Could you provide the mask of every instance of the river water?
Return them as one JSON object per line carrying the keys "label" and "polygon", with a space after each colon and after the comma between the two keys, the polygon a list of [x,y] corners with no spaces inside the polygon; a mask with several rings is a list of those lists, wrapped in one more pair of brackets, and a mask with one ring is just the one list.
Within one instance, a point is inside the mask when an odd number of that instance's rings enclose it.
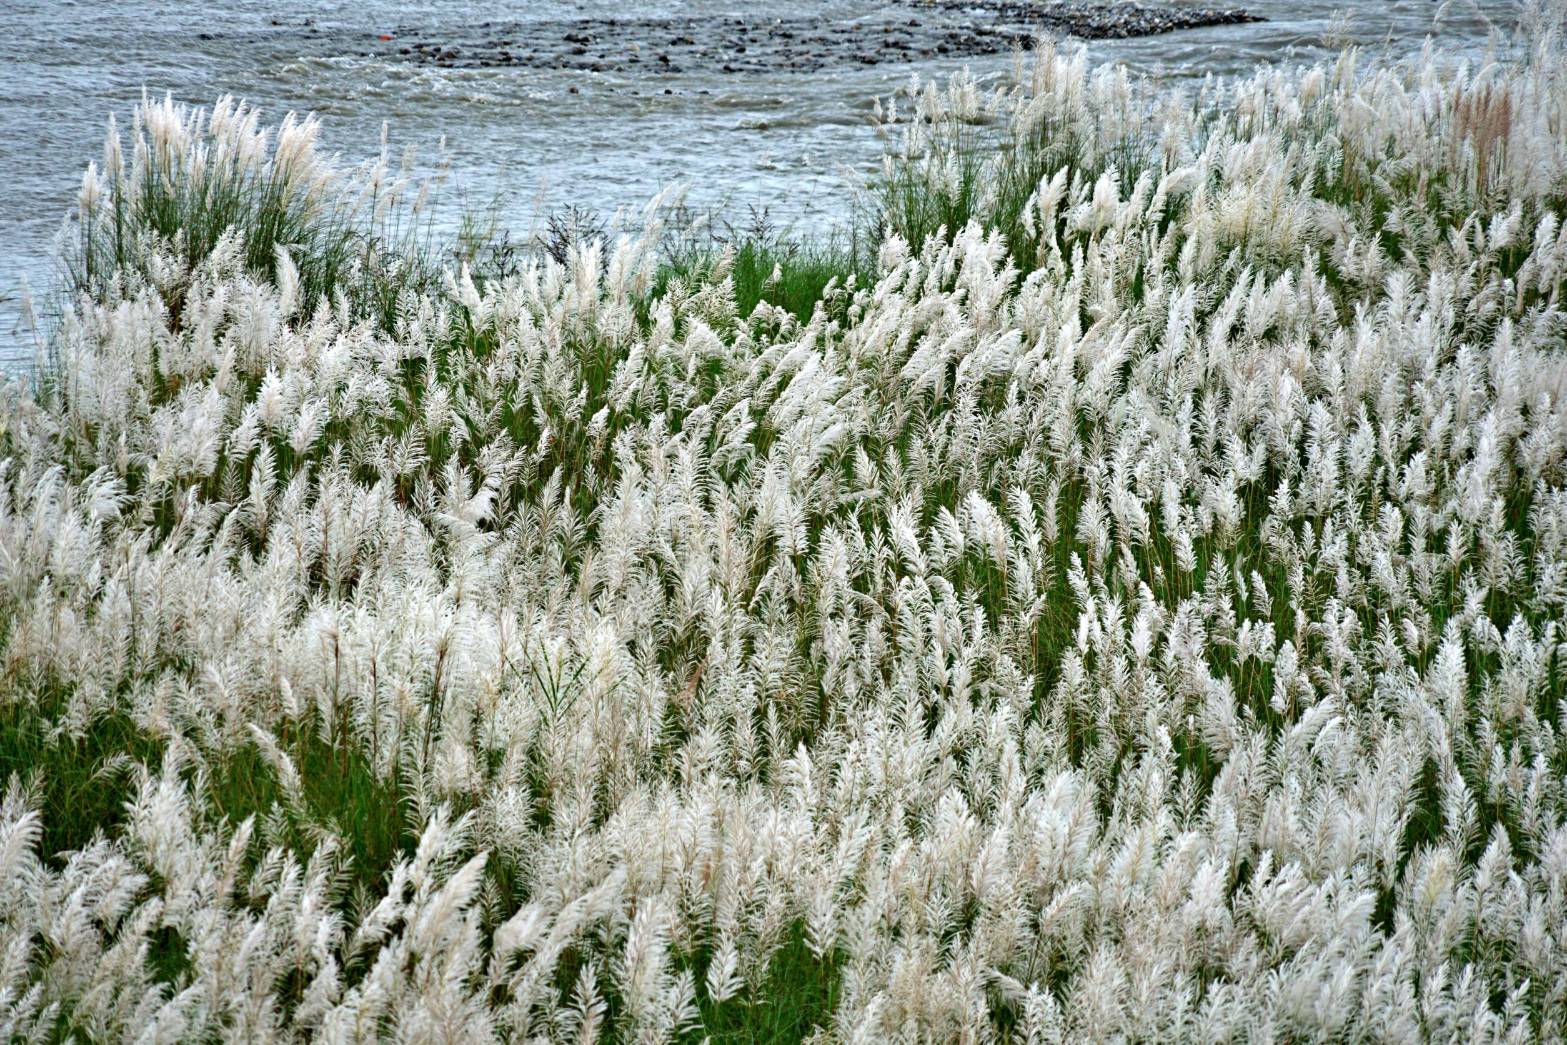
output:
{"label": "river water", "polygon": [[[745,213],[754,205],[797,231],[824,228],[844,214],[852,195],[845,186],[879,157],[880,144],[868,125],[871,104],[914,76],[943,76],[964,64],[987,76],[1004,74],[1012,57],[921,55],[867,65],[853,59],[858,35],[915,17],[962,21],[963,9],[913,10],[929,0],[802,0],[767,6],[729,0],[438,2],[238,0],[221,12],[184,0],[0,0],[0,370],[26,369],[35,353],[35,335],[20,319],[24,278],[41,301],[56,273],[52,252],[86,162],[99,155],[106,118],[115,112],[124,126],[143,90],[203,105],[228,92],[261,107],[269,123],[290,110],[320,113],[326,146],[351,162],[377,154],[384,124],[394,145],[449,162],[445,215],[494,203],[505,226],[526,233],[543,213],[570,204],[603,214],[645,202],[667,184],[686,181],[692,204]],[[1243,6],[1267,21],[1089,43],[1093,58],[1123,60],[1138,71],[1160,78],[1242,73],[1263,62],[1310,62],[1346,42],[1406,54],[1431,35],[1445,50],[1481,53],[1493,28],[1508,30],[1521,16],[1519,0],[1371,0],[1253,0]],[[526,59],[531,25],[543,40],[571,21],[593,29],[593,47],[615,46],[615,20],[663,21],[699,44],[737,26],[783,21],[831,28],[845,44],[808,69],[723,67],[711,61],[688,62],[675,71],[655,61],[560,69]],[[504,25],[526,60],[516,65],[464,68],[408,60],[396,42],[481,39],[485,24]]]}

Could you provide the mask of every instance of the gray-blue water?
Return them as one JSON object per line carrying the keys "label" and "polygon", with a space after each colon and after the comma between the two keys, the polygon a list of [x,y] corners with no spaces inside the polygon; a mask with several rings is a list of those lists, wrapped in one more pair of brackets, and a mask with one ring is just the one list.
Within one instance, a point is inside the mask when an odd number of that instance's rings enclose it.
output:
{"label": "gray-blue water", "polygon": [[[379,37],[468,38],[485,22],[518,23],[524,47],[529,23],[558,35],[561,21],[668,18],[689,25],[692,37],[704,39],[739,21],[826,20],[845,39],[908,16],[920,0],[800,0],[766,9],[734,0],[438,2],[251,0],[212,6],[172,0],[0,0],[0,371],[27,367],[34,355],[35,335],[21,319],[24,278],[41,302],[58,269],[50,257],[87,160],[99,155],[106,118],[115,112],[123,125],[144,90],[203,105],[228,92],[261,107],[270,122],[291,109],[321,114],[326,147],[353,161],[375,155],[386,124],[393,144],[450,162],[446,215],[495,200],[505,225],[526,233],[543,210],[572,204],[603,213],[641,204],[670,182],[687,181],[695,206],[768,207],[773,218],[800,228],[825,226],[845,212],[848,180],[875,162],[881,147],[868,125],[871,103],[914,76],[943,75],[964,64],[983,74],[999,74],[1011,67],[1011,57],[953,58],[937,54],[870,66],[837,58],[808,72],[763,68],[726,73],[714,62],[697,62],[672,72],[652,61],[604,71],[521,67],[441,68],[400,58]],[[1121,60],[1157,78],[1245,72],[1260,62],[1307,62],[1349,42],[1402,54],[1417,49],[1428,35],[1450,50],[1481,52],[1493,28],[1517,24],[1520,0],[1355,0],[1221,0],[1216,6],[1244,5],[1268,21],[1090,44],[1093,58]],[[918,17],[963,20],[963,11],[922,11]]]}

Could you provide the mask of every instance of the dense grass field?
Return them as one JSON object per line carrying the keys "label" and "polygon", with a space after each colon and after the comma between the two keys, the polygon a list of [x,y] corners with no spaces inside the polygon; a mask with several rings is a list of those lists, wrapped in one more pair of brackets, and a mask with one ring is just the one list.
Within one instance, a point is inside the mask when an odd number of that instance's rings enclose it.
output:
{"label": "dense grass field", "polygon": [[889,154],[851,233],[817,245],[767,237],[671,252],[656,203],[635,234],[577,236],[524,255],[421,247],[414,187],[388,168],[342,171],[318,149],[311,120],[271,128],[228,100],[206,111],[149,101],[83,178],[67,299],[38,380],[0,405],[0,1036],[37,1041],[661,1041],[1538,1040],[1567,1035],[1567,72],[1560,37],[1542,32],[1534,56],[1514,62],[1272,70],[1183,96],[1045,45],[1011,88],[987,92],[965,78],[906,91],[882,112]]}

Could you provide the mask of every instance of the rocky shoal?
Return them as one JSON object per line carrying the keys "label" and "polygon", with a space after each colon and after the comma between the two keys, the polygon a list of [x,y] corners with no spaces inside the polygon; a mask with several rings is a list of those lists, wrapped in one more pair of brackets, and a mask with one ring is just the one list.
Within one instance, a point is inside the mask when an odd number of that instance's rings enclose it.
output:
{"label": "rocky shoal", "polygon": [[906,6],[908,16],[850,23],[819,17],[746,17],[570,19],[508,23],[494,21],[442,32],[438,39],[412,25],[384,33],[370,44],[368,53],[424,64],[456,68],[510,67],[570,69],[598,72],[667,72],[700,71],[734,74],[765,72],[809,72],[841,65],[873,65],[951,57],[960,58],[1003,53],[1028,44],[1041,33],[1085,39],[1124,38],[1261,20],[1245,10],[1177,7],[1131,2],[1107,4],[1069,0],[1041,3],[1024,0],[914,0]]}

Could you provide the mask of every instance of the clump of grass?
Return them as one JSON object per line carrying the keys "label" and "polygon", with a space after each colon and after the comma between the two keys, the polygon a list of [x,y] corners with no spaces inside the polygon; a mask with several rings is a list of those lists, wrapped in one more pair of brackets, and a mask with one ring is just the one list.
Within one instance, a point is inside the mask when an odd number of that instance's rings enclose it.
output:
{"label": "clump of grass", "polygon": [[944,92],[931,83],[899,93],[878,113],[888,148],[881,170],[867,186],[862,219],[874,243],[890,233],[913,245],[939,235],[949,239],[973,223],[1000,234],[1022,272],[1039,262],[1035,248],[1042,234],[1035,213],[1040,191],[1060,172],[1069,181],[1092,183],[1109,172],[1122,192],[1130,191],[1140,171],[1158,167],[1158,143],[1153,123],[1141,117],[1126,70],[1109,66],[1092,71],[1093,106],[1075,104],[1070,92],[1082,91],[1089,77],[1079,54],[1060,66],[1049,58],[1055,45],[1045,43],[1047,59],[1018,74],[1019,83],[984,93],[972,81],[956,76]]}
{"label": "clump of grass", "polygon": [[836,955],[819,956],[812,951],[803,927],[796,926],[768,962],[766,976],[758,989],[718,1003],[705,996],[699,1001],[701,1016],[699,1028],[686,1036],[692,1042],[707,1040],[715,1045],[762,1043],[777,1045],[805,1041],[813,1034],[830,1028],[839,990],[840,962]]}
{"label": "clump of grass", "polygon": [[124,808],[134,791],[134,771],[139,767],[159,762],[163,746],[121,711],[103,715],[74,728],[62,719],[63,701],[55,694],[8,702],[0,711],[0,781],[17,780],[29,788],[43,817],[42,850],[57,860],[86,846],[96,835],[110,835],[123,823]]}
{"label": "clump of grass", "polygon": [[340,301],[391,330],[400,298],[430,288],[437,273],[414,224],[401,231],[407,177],[389,169],[384,156],[348,189],[342,172],[317,152],[318,120],[287,115],[275,133],[260,124],[259,113],[225,97],[204,113],[178,106],[170,99],[137,107],[129,159],[112,118],[101,170],[95,163],[85,173],[78,200],[76,249],[65,256],[68,293],[102,297],[115,284],[158,287],[176,321],[184,307],[179,274],[199,267],[228,237],[238,238],[238,261],[253,277],[276,282],[285,255],[303,309]]}
{"label": "clump of grass", "polygon": [[763,302],[805,323],[834,288],[844,292],[873,280],[875,259],[868,254],[864,232],[852,227],[825,239],[799,239],[774,222],[766,208],[752,207],[746,223],[723,222],[716,231],[692,233],[689,215],[684,222],[687,232],[665,244],[666,255],[654,284],[654,297],[658,297],[674,282],[699,285],[728,280],[737,316],[749,317]]}

